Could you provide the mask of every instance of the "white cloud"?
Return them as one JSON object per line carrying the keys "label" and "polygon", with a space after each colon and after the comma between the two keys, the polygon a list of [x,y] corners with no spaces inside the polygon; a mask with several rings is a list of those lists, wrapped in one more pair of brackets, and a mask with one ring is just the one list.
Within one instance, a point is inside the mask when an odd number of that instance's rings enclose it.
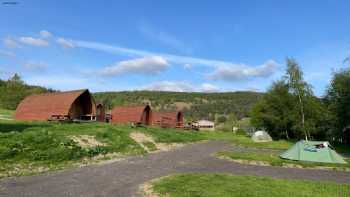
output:
{"label": "white cloud", "polygon": [[276,69],[277,69],[278,65],[275,61],[271,60],[267,61],[263,64],[257,67],[251,67],[244,64],[240,64],[224,65],[218,66],[211,74],[207,75],[209,79],[215,80],[234,81],[247,79],[251,78],[262,77],[268,77],[275,73]]}
{"label": "white cloud", "polygon": [[149,85],[142,88],[140,88],[145,90],[160,91],[164,91],[181,92],[193,92],[194,90],[192,85],[186,82],[182,82],[164,81],[158,81],[160,82],[155,82]]}
{"label": "white cloud", "polygon": [[161,53],[157,53],[141,50],[115,46],[110,45],[96,42],[84,41],[76,40],[72,40],[73,44],[77,46],[78,47],[91,49],[101,51],[107,52],[108,53],[122,55],[134,57],[157,56],[161,56],[167,60],[177,64],[185,64],[200,65],[212,67],[216,67],[218,65],[229,65],[233,64],[232,62],[216,60],[200,58],[191,57],[187,56],[181,56],[169,54]]}
{"label": "white cloud", "polygon": [[201,91],[204,92],[218,92],[219,90],[220,89],[216,86],[208,83],[203,83],[201,86]]}
{"label": "white cloud", "polygon": [[40,38],[26,37],[22,37],[20,38],[20,42],[22,42],[22,43],[34,46],[47,46],[50,44],[47,41]]}
{"label": "white cloud", "polygon": [[[255,68],[251,66],[243,64],[238,64],[233,62],[201,58],[192,57],[188,56],[180,56],[171,54],[159,53],[151,52],[143,50],[133,49],[121,47],[95,42],[86,41],[72,40],[73,44],[78,47],[91,49],[105,52],[113,54],[135,57],[156,56],[161,56],[169,62],[177,64],[186,65],[184,64],[197,65],[217,68],[229,67],[230,69],[234,69],[239,70],[243,68],[246,72],[252,72],[249,70],[259,70],[259,68]],[[271,64],[277,64],[273,60],[269,60],[264,64],[268,64],[268,67],[272,68]],[[265,68],[261,70],[269,70]]]}
{"label": "white cloud", "polygon": [[15,40],[9,37],[3,39],[3,44],[8,48],[19,48],[20,46]]}
{"label": "white cloud", "polygon": [[16,56],[13,52],[2,50],[0,48],[0,56],[15,57]]}
{"label": "white cloud", "polygon": [[194,85],[188,82],[182,81],[157,81],[159,82],[154,82],[149,85],[145,86],[141,88],[142,90],[161,91],[180,92],[216,92],[220,91],[219,88],[211,84],[205,83],[201,85]]}
{"label": "white cloud", "polygon": [[27,61],[29,62],[25,62],[23,65],[24,68],[28,70],[42,70],[46,69],[48,65],[44,62],[38,61],[40,62],[36,61]]}
{"label": "white cloud", "polygon": [[49,31],[45,30],[41,30],[40,32],[40,36],[43,38],[48,38],[52,36],[52,35]]}
{"label": "white cloud", "polygon": [[192,69],[192,65],[190,64],[184,64],[183,68],[184,66],[184,69],[188,70]]}
{"label": "white cloud", "polygon": [[75,46],[72,41],[64,39],[65,38],[59,38],[55,41],[63,47],[66,48],[75,48]]}
{"label": "white cloud", "polygon": [[168,64],[167,60],[160,56],[150,56],[146,57],[140,58],[130,60],[122,61],[115,64],[107,67],[103,69],[100,73],[101,75],[112,76],[121,74],[125,73],[144,74],[158,74],[163,71],[169,67],[169,62]]}

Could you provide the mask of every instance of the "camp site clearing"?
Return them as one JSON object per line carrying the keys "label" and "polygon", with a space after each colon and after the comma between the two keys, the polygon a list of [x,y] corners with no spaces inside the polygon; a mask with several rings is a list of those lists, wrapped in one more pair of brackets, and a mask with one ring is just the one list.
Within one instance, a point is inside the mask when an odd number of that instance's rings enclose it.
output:
{"label": "camp site clearing", "polygon": [[[343,170],[319,169],[304,169],[292,167],[267,166],[244,164],[221,158],[218,154],[225,152],[230,153],[235,151],[248,154],[256,160],[260,159],[257,155],[268,154],[272,152],[277,156],[293,146],[294,142],[282,141],[276,141],[260,143],[255,143],[248,137],[225,132],[187,131],[177,129],[152,127],[141,127],[131,128],[127,125],[117,125],[106,123],[68,123],[15,121],[1,120],[1,144],[7,143],[7,146],[16,146],[20,144],[29,151],[25,154],[19,151],[15,153],[15,157],[8,155],[6,161],[1,163],[1,174],[5,177],[0,180],[1,196],[17,196],[24,192],[29,196],[62,196],[71,195],[96,196],[102,193],[106,196],[130,196],[142,193],[142,186],[155,184],[154,192],[162,192],[167,186],[162,183],[160,178],[175,174],[200,173],[192,175],[176,177],[173,181],[180,180],[187,185],[191,185],[190,181],[194,175],[203,184],[215,184],[220,180],[234,181],[242,179],[246,176],[250,176],[245,183],[254,185],[262,181],[266,183],[269,182],[273,187],[280,188],[278,183],[297,185],[307,185],[306,194],[321,192],[311,189],[319,187],[327,187],[329,192],[339,191],[335,196],[346,196],[350,190],[349,186],[350,180],[349,172]],[[184,145],[165,151],[147,149],[132,139],[130,133],[143,133],[143,139],[148,139],[156,148],[158,143]],[[225,183],[222,187],[222,196],[230,196],[235,188]],[[21,176],[23,175],[35,175],[14,178],[7,176]],[[332,167],[339,164],[324,164]],[[70,139],[77,143],[70,144]],[[294,191],[288,189],[286,194]],[[186,185],[176,185],[181,188]],[[261,190],[253,190],[257,192],[264,192]],[[281,192],[285,190],[273,189]],[[35,143],[30,142],[35,139]]]}

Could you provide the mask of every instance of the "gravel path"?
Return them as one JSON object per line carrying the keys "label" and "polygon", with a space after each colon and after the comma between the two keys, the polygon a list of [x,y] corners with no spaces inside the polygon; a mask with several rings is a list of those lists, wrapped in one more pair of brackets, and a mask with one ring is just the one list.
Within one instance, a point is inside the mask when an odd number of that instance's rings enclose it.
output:
{"label": "gravel path", "polygon": [[102,165],[96,165],[52,173],[29,177],[7,178],[0,180],[0,196],[30,196],[37,197],[45,196],[49,197],[60,196],[82,196],[86,197],[95,196],[107,196],[124,197],[135,196],[139,185],[151,179],[175,173],[200,172],[207,172],[228,173],[240,175],[250,175],[269,176],[278,178],[303,179],[344,183],[350,183],[350,173],[322,170],[291,169],[278,167],[262,166],[244,165],[216,158],[211,155],[219,151],[228,150],[232,150],[232,148],[228,143],[217,141],[212,141],[184,146],[178,149],[167,152],[160,152],[142,156],[131,157],[124,160]]}

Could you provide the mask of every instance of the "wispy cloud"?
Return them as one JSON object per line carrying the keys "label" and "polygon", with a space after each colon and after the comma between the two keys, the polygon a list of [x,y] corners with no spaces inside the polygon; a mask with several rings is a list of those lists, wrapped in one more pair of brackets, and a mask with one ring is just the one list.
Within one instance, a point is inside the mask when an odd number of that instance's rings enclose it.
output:
{"label": "wispy cloud", "polygon": [[48,32],[50,31],[45,30],[41,30],[40,32],[40,36],[43,38],[48,38],[52,36],[52,33]]}
{"label": "wispy cloud", "polygon": [[161,91],[165,91],[182,92],[193,92],[194,90],[192,85],[186,82],[182,82],[166,81],[160,81],[152,83],[151,84],[141,88],[142,90]]}
{"label": "wispy cloud", "polygon": [[278,65],[275,61],[271,60],[270,60],[268,61],[267,61],[263,64],[259,66],[253,68],[248,66],[244,64],[237,64],[234,66],[229,66],[223,65],[216,68],[213,72],[208,75],[208,79],[218,80],[231,81],[243,80],[246,79],[260,77],[268,77],[272,75],[276,70],[278,66]]}
{"label": "wispy cloud", "polygon": [[141,27],[140,25],[139,31],[144,35],[165,45],[178,50],[182,52],[189,53],[193,52],[191,51],[193,50],[189,47],[183,42],[176,37],[172,35],[169,33],[155,29],[155,28],[149,25],[142,25]]}
{"label": "wispy cloud", "polygon": [[6,46],[4,47],[11,48],[18,48],[21,46],[12,38],[8,37],[3,39],[3,44]]}
{"label": "wispy cloud", "polygon": [[183,68],[184,66],[184,70],[185,69],[189,70],[192,69],[192,65],[190,64],[184,64]]}
{"label": "wispy cloud", "polygon": [[201,86],[201,92],[218,92],[219,90],[220,89],[216,86],[212,84],[207,83],[203,83]]}
{"label": "wispy cloud", "polygon": [[25,44],[34,46],[45,47],[49,45],[48,41],[45,40],[40,38],[26,37],[22,37],[18,40],[21,40],[19,41]]}
{"label": "wispy cloud", "polygon": [[0,48],[0,56],[13,57],[17,56],[15,54],[15,53],[9,51],[1,50]]}
{"label": "wispy cloud", "polygon": [[169,64],[163,57],[159,56],[150,56],[148,57],[140,58],[129,60],[118,62],[115,64],[107,67],[103,69],[100,73],[101,75],[112,76],[121,74],[125,73],[136,74],[145,74],[149,75],[158,74],[163,71],[169,67]]}
{"label": "wispy cloud", "polygon": [[40,61],[28,61],[24,63],[23,66],[25,69],[35,71],[41,71],[47,68],[48,64],[47,66],[47,63]]}
{"label": "wispy cloud", "polygon": [[72,42],[72,41],[62,38],[59,38],[55,41],[64,48],[74,48],[75,46]]}
{"label": "wispy cloud", "polygon": [[107,52],[108,53],[121,55],[133,57],[158,56],[160,56],[171,62],[184,65],[187,64],[207,66],[211,67],[224,66],[222,65],[230,66],[230,65],[234,66],[241,65],[231,62],[227,61],[215,60],[211,59],[199,58],[187,56],[181,56],[169,54],[152,52],[147,51],[116,46],[111,45],[102,43],[86,41],[76,40],[72,40],[73,44],[77,46],[78,47],[91,49],[101,51]]}
{"label": "wispy cloud", "polygon": [[143,50],[133,49],[116,46],[95,42],[84,41],[76,40],[72,40],[73,44],[78,47],[86,48],[101,51],[107,52],[108,53],[122,55],[132,57],[137,57],[158,56],[162,57],[168,61],[175,64],[186,65],[197,65],[211,67],[215,68],[214,72],[208,76],[207,75],[208,79],[218,80],[222,80],[231,81],[257,77],[267,77],[271,75],[276,71],[277,67],[277,63],[273,60],[268,60],[263,64],[259,66],[255,67],[244,64],[239,64],[227,61],[223,61],[210,59],[200,58],[185,56],[181,56],[169,54],[151,52]]}
{"label": "wispy cloud", "polygon": [[216,86],[208,83],[204,83],[200,85],[195,85],[185,81],[157,81],[155,82],[154,82],[149,85],[142,87],[141,90],[161,91],[180,92],[218,92],[221,90]]}

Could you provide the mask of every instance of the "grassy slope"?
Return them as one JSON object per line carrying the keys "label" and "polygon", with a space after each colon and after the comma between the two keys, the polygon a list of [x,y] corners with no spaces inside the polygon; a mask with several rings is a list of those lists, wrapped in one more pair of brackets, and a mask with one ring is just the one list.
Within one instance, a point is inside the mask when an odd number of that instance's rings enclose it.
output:
{"label": "grassy slope", "polygon": [[350,169],[350,163],[346,164],[334,164],[322,163],[308,162],[294,161],[282,159],[277,155],[279,154],[270,153],[266,153],[258,152],[260,153],[250,152],[220,152],[219,151],[218,156],[223,156],[227,158],[243,160],[254,161],[262,161],[267,163],[273,166],[282,166],[285,164],[291,164],[298,165],[304,167],[315,167],[319,166],[324,167],[332,167],[345,168]]}
{"label": "grassy slope", "polygon": [[13,110],[0,109],[0,117],[7,118],[12,118],[13,115],[15,111]]}
{"label": "grassy slope", "polygon": [[[129,133],[133,131],[139,131],[153,136],[157,142],[173,143],[172,142],[182,143],[198,141],[204,139],[200,134],[192,132],[183,132],[173,129],[149,128],[131,128],[128,126],[119,126],[102,123],[76,124],[66,124],[42,122],[30,122],[10,121],[0,120],[0,177],[7,176],[31,174],[39,168],[52,169],[57,169],[71,165],[80,162],[85,159],[100,155],[105,155],[109,153],[116,153],[120,155],[134,155],[147,153],[142,147],[129,137]],[[88,135],[93,136],[99,141],[107,145],[101,146],[89,148],[82,148],[78,144],[71,140],[70,136],[75,135]]]}
{"label": "grassy slope", "polygon": [[312,197],[316,196],[321,197],[331,197],[350,196],[350,185],[330,183],[326,183],[306,181],[276,179],[264,177],[242,176],[235,176],[220,174],[181,174],[163,178],[153,183],[153,190],[163,196],[179,197],[210,196],[218,196],[223,197],[228,196],[232,197],[237,196],[265,196],[274,197],[293,196]]}

